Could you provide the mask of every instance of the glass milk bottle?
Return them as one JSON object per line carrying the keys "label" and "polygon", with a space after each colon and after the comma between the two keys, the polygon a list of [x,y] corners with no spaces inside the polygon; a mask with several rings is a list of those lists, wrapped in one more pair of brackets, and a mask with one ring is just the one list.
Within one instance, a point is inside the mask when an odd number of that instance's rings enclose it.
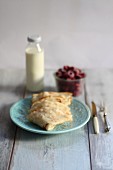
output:
{"label": "glass milk bottle", "polygon": [[44,51],[40,44],[41,42],[41,37],[36,35],[34,36],[30,36],[27,38],[28,42],[28,45],[27,45],[25,53],[26,53],[26,85],[28,90],[34,92],[43,90],[44,86]]}

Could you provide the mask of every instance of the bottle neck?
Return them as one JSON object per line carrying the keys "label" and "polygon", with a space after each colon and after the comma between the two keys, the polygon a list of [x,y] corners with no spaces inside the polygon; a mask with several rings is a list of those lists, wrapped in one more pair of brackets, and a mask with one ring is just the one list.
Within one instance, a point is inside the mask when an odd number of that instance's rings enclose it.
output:
{"label": "bottle neck", "polygon": [[29,42],[29,44],[27,45],[29,45],[34,48],[34,47],[37,48],[38,52],[41,52],[42,50],[40,44],[35,42]]}
{"label": "bottle neck", "polygon": [[36,45],[39,52],[41,52],[42,51],[39,43],[36,44]]}

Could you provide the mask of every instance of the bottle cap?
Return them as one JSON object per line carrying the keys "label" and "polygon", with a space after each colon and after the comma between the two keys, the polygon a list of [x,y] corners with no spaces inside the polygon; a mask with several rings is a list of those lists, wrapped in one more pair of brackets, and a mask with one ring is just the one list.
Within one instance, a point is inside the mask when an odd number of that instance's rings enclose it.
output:
{"label": "bottle cap", "polygon": [[38,43],[41,42],[42,39],[41,36],[37,35],[30,35],[32,36],[28,36],[27,39],[29,42],[34,42]]}

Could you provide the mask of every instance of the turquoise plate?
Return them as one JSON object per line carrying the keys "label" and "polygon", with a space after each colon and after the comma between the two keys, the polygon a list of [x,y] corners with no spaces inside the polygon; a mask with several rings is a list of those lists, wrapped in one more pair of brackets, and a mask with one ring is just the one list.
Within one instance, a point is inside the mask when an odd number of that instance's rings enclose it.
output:
{"label": "turquoise plate", "polygon": [[57,125],[55,129],[54,127],[54,130],[50,131],[43,130],[43,129],[36,125],[28,121],[26,117],[31,106],[31,97],[27,98],[26,98],[19,101],[12,106],[10,110],[10,116],[13,122],[18,126],[28,131],[35,132],[33,133],[48,134],[56,134],[69,132],[75,130],[76,130],[82,127],[89,121],[90,117],[90,111],[88,107],[86,105],[79,101],[73,98],[72,104],[70,106],[73,117],[73,122],[69,123],[71,122],[64,123],[60,125]]}

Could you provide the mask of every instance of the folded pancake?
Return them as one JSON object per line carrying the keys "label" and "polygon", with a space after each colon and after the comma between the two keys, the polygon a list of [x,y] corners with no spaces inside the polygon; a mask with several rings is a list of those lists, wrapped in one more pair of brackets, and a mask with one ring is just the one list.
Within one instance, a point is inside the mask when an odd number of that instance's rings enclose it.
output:
{"label": "folded pancake", "polygon": [[68,92],[40,92],[42,93],[34,94],[33,93],[32,100],[32,104],[33,104],[38,101],[44,101],[46,99],[50,99],[51,101],[54,100],[55,102],[55,100],[66,105],[70,105],[72,101],[72,93]]}
{"label": "folded pancake", "polygon": [[72,95],[71,93],[57,92],[44,92],[37,94],[33,94],[32,97],[32,105],[29,111],[29,113],[27,117],[29,121],[30,121],[38,125],[44,129],[46,130],[50,130],[54,129],[56,125],[61,124],[65,122],[72,121],[72,116],[69,106],[68,108],[69,103],[70,105],[72,100]]}
{"label": "folded pancake", "polygon": [[30,121],[38,125],[44,129],[47,130],[51,130],[57,125],[68,121],[72,121],[72,115],[70,111],[70,108],[61,103],[60,103],[56,101],[57,102],[46,101],[48,100],[41,102],[43,103],[38,103],[34,110],[31,110],[30,114],[28,116],[29,121]]}

